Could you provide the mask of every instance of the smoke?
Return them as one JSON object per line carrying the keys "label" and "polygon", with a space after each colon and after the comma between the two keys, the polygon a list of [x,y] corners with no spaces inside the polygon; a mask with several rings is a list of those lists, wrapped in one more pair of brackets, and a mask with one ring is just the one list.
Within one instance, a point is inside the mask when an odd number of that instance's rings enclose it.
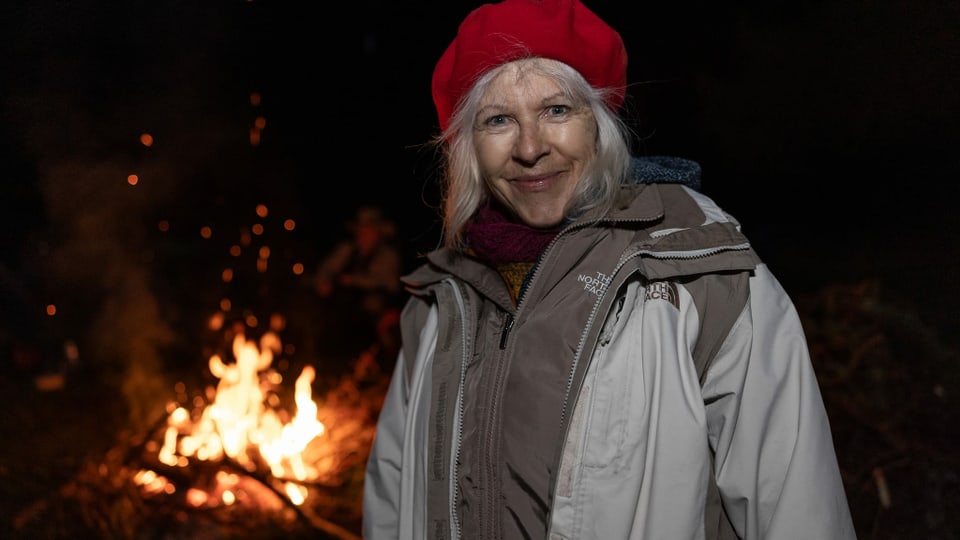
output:
{"label": "smoke", "polygon": [[[82,11],[76,5],[64,4],[65,13],[36,10],[22,13],[24,30],[11,36],[25,59],[13,65],[2,110],[19,151],[33,166],[16,170],[18,185],[36,185],[41,208],[9,208],[11,223],[30,223],[30,229],[20,231],[24,246],[16,270],[29,278],[31,294],[22,294],[36,313],[46,305],[56,306],[56,316],[43,318],[45,340],[78,342],[81,362],[116,378],[127,402],[131,421],[139,423],[152,416],[173,385],[164,378],[164,356],[177,342],[181,312],[172,298],[158,296],[182,289],[186,282],[202,290],[209,275],[189,266],[191,241],[217,204],[226,204],[222,195],[248,165],[249,89],[229,84],[230,68],[219,63],[226,53],[215,41],[194,50],[181,43],[185,32],[211,31],[183,12],[184,23],[164,35],[162,21],[144,22],[131,13]],[[140,137],[145,133],[153,138],[146,144]]]}

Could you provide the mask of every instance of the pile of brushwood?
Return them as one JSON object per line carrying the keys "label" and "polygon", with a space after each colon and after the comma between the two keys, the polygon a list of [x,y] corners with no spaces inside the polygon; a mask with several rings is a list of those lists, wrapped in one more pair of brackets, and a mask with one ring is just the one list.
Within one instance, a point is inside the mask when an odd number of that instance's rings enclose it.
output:
{"label": "pile of brushwood", "polygon": [[[326,427],[319,445],[308,446],[303,456],[312,463],[322,466],[323,474],[314,480],[297,483],[308,492],[303,502],[297,501],[285,490],[286,480],[273,477],[268,464],[255,458],[243,464],[225,456],[215,460],[184,459],[186,465],[168,466],[158,458],[168,420],[165,415],[151,426],[133,433],[125,428],[103,454],[84,461],[75,474],[57,488],[21,508],[13,518],[11,536],[15,538],[194,539],[270,539],[359,540],[363,470],[375,430],[375,422],[390,378],[385,373],[347,373],[332,382],[318,401],[318,416]],[[229,505],[220,499],[225,483],[234,495]],[[161,478],[156,489],[148,488],[150,480]]]}
{"label": "pile of brushwood", "polygon": [[856,283],[830,286],[797,301],[832,426],[834,441],[860,540],[917,538],[946,540],[960,538],[960,514],[956,511],[960,488],[960,449],[957,444],[956,426],[960,425],[960,356],[955,348],[948,347],[914,310],[885,298],[881,284],[873,279]]}

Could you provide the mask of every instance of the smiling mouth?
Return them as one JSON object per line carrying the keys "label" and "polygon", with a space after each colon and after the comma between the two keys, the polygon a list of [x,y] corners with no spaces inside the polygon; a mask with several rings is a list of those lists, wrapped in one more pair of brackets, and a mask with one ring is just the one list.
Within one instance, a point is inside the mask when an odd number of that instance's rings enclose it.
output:
{"label": "smiling mouth", "polygon": [[510,179],[510,184],[522,190],[533,191],[540,191],[548,188],[558,180],[561,174],[560,172],[546,174],[522,176]]}

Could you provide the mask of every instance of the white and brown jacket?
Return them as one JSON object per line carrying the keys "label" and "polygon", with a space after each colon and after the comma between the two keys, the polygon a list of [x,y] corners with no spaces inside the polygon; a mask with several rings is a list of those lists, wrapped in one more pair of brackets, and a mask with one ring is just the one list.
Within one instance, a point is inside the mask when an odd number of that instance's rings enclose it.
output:
{"label": "white and brown jacket", "polygon": [[738,223],[706,196],[678,184],[624,185],[621,206],[607,219],[596,223],[576,222],[566,226],[544,253],[516,307],[497,271],[456,251],[440,248],[403,281],[411,295],[402,315],[403,348],[380,417],[366,473],[363,499],[365,539],[521,539],[524,527],[550,539],[678,540],[714,538],[839,540],[855,538],[827,418],[800,321],[789,296],[751,248]]}

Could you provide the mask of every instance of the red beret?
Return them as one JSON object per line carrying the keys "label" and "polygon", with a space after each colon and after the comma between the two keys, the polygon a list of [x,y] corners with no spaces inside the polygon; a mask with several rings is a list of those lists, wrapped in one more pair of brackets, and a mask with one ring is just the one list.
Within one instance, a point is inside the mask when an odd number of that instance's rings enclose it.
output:
{"label": "red beret", "polygon": [[593,87],[616,89],[607,100],[615,110],[622,105],[626,86],[627,53],[620,35],[578,0],[505,0],[495,4],[485,4],[474,10],[460,24],[457,35],[438,61],[432,77],[432,93],[441,128],[445,130],[459,100],[483,73],[496,66],[529,55],[546,57],[564,62],[577,70]]}

